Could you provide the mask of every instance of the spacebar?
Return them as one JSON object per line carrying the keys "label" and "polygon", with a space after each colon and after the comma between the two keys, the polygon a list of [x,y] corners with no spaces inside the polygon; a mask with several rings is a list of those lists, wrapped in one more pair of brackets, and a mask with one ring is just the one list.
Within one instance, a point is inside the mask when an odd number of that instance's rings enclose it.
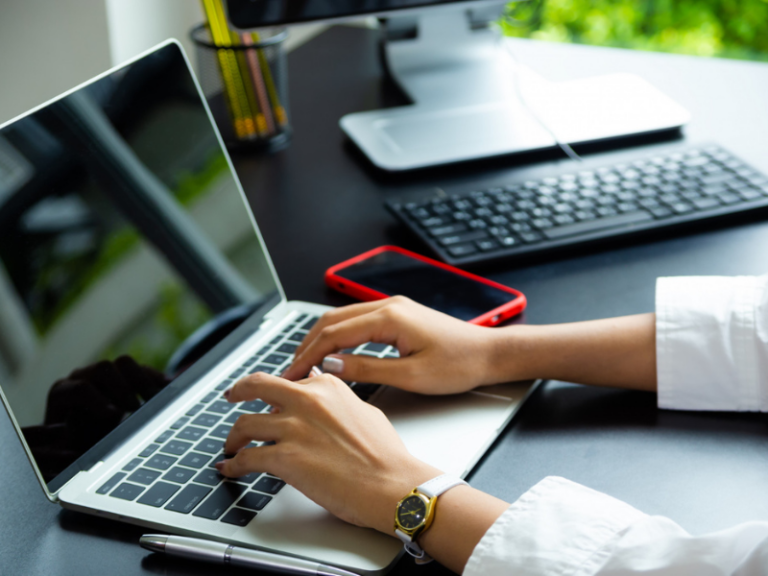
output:
{"label": "spacebar", "polygon": [[568,236],[588,233],[618,226],[625,226],[641,222],[652,220],[653,218],[651,214],[643,211],[637,211],[629,213],[566,225],[543,230],[543,233],[550,239],[557,239]]}

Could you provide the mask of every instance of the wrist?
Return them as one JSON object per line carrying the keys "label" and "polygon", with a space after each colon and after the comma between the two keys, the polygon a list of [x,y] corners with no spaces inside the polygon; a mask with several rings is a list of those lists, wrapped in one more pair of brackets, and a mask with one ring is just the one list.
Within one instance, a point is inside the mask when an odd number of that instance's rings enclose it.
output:
{"label": "wrist", "polygon": [[545,355],[544,350],[546,346],[545,327],[522,325],[516,325],[507,327],[494,329],[489,343],[488,350],[486,383],[491,384],[527,380],[542,377],[539,359]]}

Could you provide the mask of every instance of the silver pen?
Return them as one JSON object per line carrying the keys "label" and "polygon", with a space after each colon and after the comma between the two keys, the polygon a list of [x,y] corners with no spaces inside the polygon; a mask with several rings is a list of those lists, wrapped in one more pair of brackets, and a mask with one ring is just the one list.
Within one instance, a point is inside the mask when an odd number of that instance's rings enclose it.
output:
{"label": "silver pen", "polygon": [[354,573],[338,568],[292,557],[256,550],[208,540],[170,535],[148,534],[141,537],[140,543],[143,548],[156,552],[161,552],[174,556],[185,558],[269,571],[277,573],[313,576],[360,576]]}

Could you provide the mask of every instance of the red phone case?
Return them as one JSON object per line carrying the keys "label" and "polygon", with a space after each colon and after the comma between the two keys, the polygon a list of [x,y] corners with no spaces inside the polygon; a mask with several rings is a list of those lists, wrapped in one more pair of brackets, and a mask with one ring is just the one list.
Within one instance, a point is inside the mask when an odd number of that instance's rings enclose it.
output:
{"label": "red phone case", "polygon": [[514,298],[507,303],[469,321],[473,324],[485,326],[494,326],[518,314],[524,310],[527,304],[526,297],[520,292],[509,287],[446,264],[396,246],[380,246],[343,262],[328,268],[325,274],[325,282],[331,288],[363,301],[371,301],[388,298],[390,296],[336,275],[338,271],[386,251],[393,251],[456,274],[509,293]]}

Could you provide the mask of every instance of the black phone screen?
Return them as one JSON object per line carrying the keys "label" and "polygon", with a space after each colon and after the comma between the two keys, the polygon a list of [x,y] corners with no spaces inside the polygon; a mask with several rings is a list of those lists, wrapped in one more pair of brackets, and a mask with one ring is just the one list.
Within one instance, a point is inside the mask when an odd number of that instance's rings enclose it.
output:
{"label": "black phone screen", "polygon": [[515,299],[513,294],[393,251],[385,251],[336,272],[336,276],[359,284],[390,296],[404,295],[417,302],[465,321],[471,320]]}

